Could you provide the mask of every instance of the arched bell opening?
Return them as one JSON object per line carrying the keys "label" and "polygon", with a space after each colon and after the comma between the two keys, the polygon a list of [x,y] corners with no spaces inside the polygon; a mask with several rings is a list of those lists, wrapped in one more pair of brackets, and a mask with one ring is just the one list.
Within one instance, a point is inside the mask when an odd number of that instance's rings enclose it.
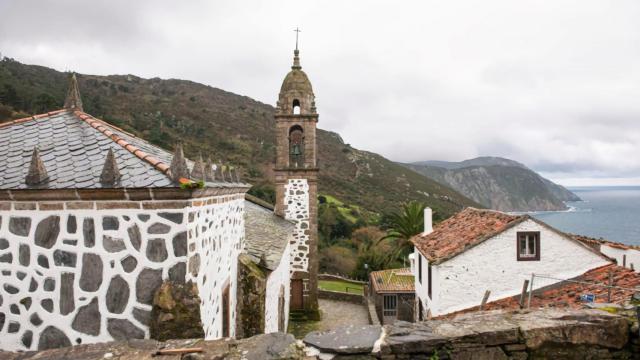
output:
{"label": "arched bell opening", "polygon": [[290,127],[289,134],[289,166],[293,168],[299,168],[304,167],[304,133],[302,127],[298,125]]}
{"label": "arched bell opening", "polygon": [[301,110],[301,107],[300,102],[298,99],[294,99],[293,102],[292,107],[294,116],[295,115],[299,115]]}

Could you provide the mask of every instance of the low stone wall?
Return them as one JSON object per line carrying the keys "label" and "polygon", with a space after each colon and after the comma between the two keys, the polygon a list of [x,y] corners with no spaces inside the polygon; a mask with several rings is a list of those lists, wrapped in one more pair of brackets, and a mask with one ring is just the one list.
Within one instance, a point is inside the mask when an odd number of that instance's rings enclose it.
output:
{"label": "low stone wall", "polygon": [[324,273],[326,274],[319,274],[318,277],[319,280],[331,280],[347,282],[354,284],[363,285],[369,284],[365,281],[362,281],[348,278],[337,275],[329,274]]}
{"label": "low stone wall", "polygon": [[372,300],[371,298],[367,298],[367,304],[369,319],[369,323],[373,325],[381,325],[380,320],[377,314],[375,304]]}
{"label": "low stone wall", "polygon": [[[505,359],[638,359],[640,347],[638,341],[637,325],[633,326],[635,331],[631,333],[628,319],[597,310],[565,310],[547,309],[527,312],[508,313],[498,312],[470,313],[451,319],[412,323],[401,322],[383,327],[373,325],[348,327],[325,332],[310,333],[302,342],[296,342],[293,336],[280,333],[261,335],[241,340],[218,340],[214,341],[192,340],[174,340],[163,343],[150,340],[137,340],[87,345],[50,350],[45,353],[24,353],[0,352],[0,360],[32,359],[80,359],[95,360],[109,358],[151,360],[159,349],[186,348],[202,348],[202,353],[182,359],[303,359],[308,360],[333,358],[361,360],[372,359],[472,359],[476,360]],[[177,359],[181,356],[165,356],[166,359]]]}
{"label": "low stone wall", "polygon": [[360,294],[356,294],[324,290],[318,289],[318,297],[322,299],[327,299],[331,300],[348,302],[358,304],[365,304],[365,297]]}

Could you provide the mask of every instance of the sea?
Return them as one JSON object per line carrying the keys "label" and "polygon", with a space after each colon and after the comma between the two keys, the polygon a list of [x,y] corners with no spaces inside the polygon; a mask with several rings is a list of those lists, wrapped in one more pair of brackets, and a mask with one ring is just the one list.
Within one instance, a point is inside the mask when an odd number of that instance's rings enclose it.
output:
{"label": "sea", "polygon": [[569,210],[552,212],[535,212],[531,215],[562,231],[577,234],[619,242],[631,245],[640,245],[640,186],[608,187],[601,186],[597,187],[573,187],[568,189],[580,197],[583,201],[567,202]]}

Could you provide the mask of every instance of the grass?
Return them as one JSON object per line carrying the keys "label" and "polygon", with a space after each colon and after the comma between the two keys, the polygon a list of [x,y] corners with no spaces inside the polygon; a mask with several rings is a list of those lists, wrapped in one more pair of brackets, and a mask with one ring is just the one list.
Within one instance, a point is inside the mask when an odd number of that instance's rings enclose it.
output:
{"label": "grass", "polygon": [[338,210],[346,219],[352,223],[356,223],[358,219],[352,214],[352,210],[355,210],[361,212],[361,209],[356,205],[348,205],[334,197],[330,195],[323,194],[328,204],[332,204],[336,206]]}
{"label": "grass", "polygon": [[358,294],[363,294],[364,286],[361,284],[352,283],[344,281],[334,280],[319,280],[318,285],[319,289],[340,292]]}

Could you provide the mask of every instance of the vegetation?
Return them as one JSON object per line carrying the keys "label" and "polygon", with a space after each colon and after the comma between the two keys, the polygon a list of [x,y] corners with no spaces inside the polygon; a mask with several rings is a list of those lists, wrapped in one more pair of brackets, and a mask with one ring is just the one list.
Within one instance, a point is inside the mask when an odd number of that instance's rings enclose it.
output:
{"label": "vegetation", "polygon": [[390,262],[397,261],[402,262],[411,251],[413,246],[409,239],[422,232],[424,228],[424,213],[425,205],[414,201],[403,204],[401,211],[392,213],[388,216],[389,226],[386,236],[382,237],[379,241],[391,241],[393,245],[392,250],[389,254]]}
{"label": "vegetation", "polygon": [[[273,165],[275,161],[275,127],[272,106],[209,86],[182,80],[143,79],[132,75],[116,75],[108,76],[78,75],[79,86],[86,112],[169,150],[179,141],[183,142],[185,154],[191,158],[200,152],[215,161],[240,167],[242,179],[254,185],[249,193],[271,203],[275,203],[275,190],[273,180]],[[378,235],[385,235],[377,227],[388,227],[390,217],[386,213],[400,209],[402,203],[416,199],[429,205],[438,216],[447,217],[465,206],[480,206],[453,190],[376,154],[356,149],[345,143],[338,134],[319,129],[317,133],[319,173],[319,247],[321,259],[320,270],[366,278],[367,272],[385,267],[388,262],[381,254],[389,253],[394,243],[377,244]],[[68,84],[68,74],[40,66],[26,65],[5,57],[0,63],[0,122],[62,108]]]}
{"label": "vegetation", "polygon": [[345,281],[333,280],[318,280],[318,287],[323,290],[359,294],[363,294],[364,286],[360,284]]}

